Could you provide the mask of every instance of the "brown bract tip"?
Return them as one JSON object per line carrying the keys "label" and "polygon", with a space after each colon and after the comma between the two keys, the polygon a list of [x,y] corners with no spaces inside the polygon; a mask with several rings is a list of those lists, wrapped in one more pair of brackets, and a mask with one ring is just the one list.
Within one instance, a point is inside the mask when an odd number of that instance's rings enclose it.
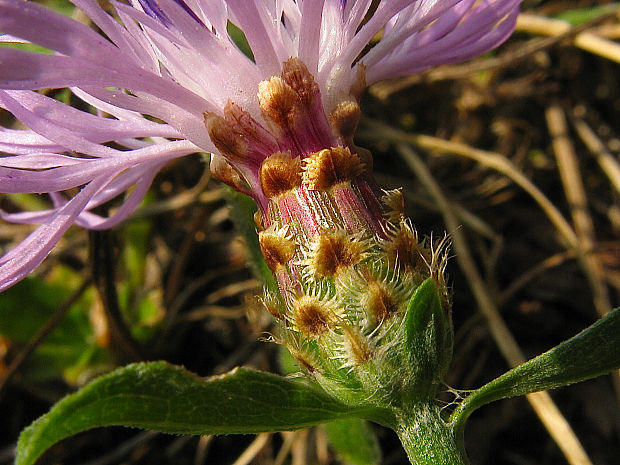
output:
{"label": "brown bract tip", "polygon": [[403,221],[401,221],[400,227],[386,247],[389,263],[403,269],[410,269],[414,270],[427,269],[431,258],[429,251],[422,242],[418,241],[417,233],[408,225]]}
{"label": "brown bract tip", "polygon": [[338,231],[334,233],[329,231],[323,231],[312,245],[312,251],[308,262],[310,269],[315,276],[331,278],[340,272],[349,269],[358,263],[363,259],[365,246],[359,239],[353,238],[342,231]]}
{"label": "brown bract tip", "polygon": [[364,92],[367,87],[366,78],[366,67],[363,62],[359,62],[357,66],[355,79],[352,84],[349,90],[349,93],[359,99]]}
{"label": "brown bract tip", "polygon": [[219,151],[225,156],[232,159],[243,159],[247,152],[247,148],[241,135],[235,132],[224,118],[216,114],[204,112],[204,117],[205,125],[211,140]]}
{"label": "brown bract tip", "polygon": [[382,283],[377,281],[374,281],[369,283],[366,291],[364,295],[363,302],[369,317],[373,320],[374,323],[379,323],[387,319],[398,311],[398,302],[390,293]]}
{"label": "brown bract tip", "polygon": [[242,190],[244,185],[243,181],[235,169],[221,156],[214,154],[211,156],[210,169],[213,177],[238,190]]}
{"label": "brown bract tip", "polygon": [[314,373],[317,369],[315,365],[316,363],[313,359],[302,352],[295,350],[290,347],[287,348],[291,354],[300,365],[310,373]]}
{"label": "brown bract tip", "polygon": [[393,189],[395,190],[384,191],[384,195],[381,199],[384,204],[388,209],[386,216],[390,222],[398,224],[405,217],[404,213],[405,213],[404,197],[400,189]]}
{"label": "brown bract tip", "polygon": [[364,170],[364,165],[358,156],[352,153],[348,148],[339,146],[334,148],[326,149],[314,153],[304,160],[305,163],[303,175],[303,183],[311,190],[327,190],[337,184],[350,181],[356,176],[360,175]]}
{"label": "brown bract tip", "polygon": [[329,123],[335,135],[348,144],[352,144],[354,135],[358,125],[361,113],[359,104],[354,99],[347,99],[337,104],[333,110],[329,113]]}
{"label": "brown bract tip", "polygon": [[297,329],[306,335],[313,338],[317,338],[326,333],[329,329],[333,319],[329,307],[321,301],[309,296],[303,296],[294,301],[294,322]]}
{"label": "brown bract tip", "polygon": [[266,292],[262,300],[263,305],[272,316],[280,320],[285,320],[285,314],[282,303],[274,293]]}
{"label": "brown bract tip", "polygon": [[266,120],[270,121],[280,128],[284,128],[293,126],[298,115],[298,108],[300,101],[296,92],[284,79],[279,76],[273,76],[269,79],[259,83],[258,92],[259,105],[262,113]]}
{"label": "brown bract tip", "polygon": [[225,121],[238,133],[251,140],[258,140],[260,137],[257,131],[257,123],[247,111],[243,110],[240,106],[229,100],[224,108]]}
{"label": "brown bract tip", "polygon": [[294,242],[283,235],[269,230],[259,232],[259,243],[261,251],[269,268],[274,272],[278,269],[286,265],[286,263],[292,259],[296,250],[296,246]]}
{"label": "brown bract tip", "polygon": [[258,231],[263,231],[265,228],[263,221],[263,217],[261,212],[259,211],[261,210],[257,210],[253,215],[253,219]]}
{"label": "brown bract tip", "polygon": [[264,160],[261,165],[259,172],[259,178],[261,187],[266,197],[271,199],[301,185],[301,163],[299,157],[293,157],[288,153],[275,153]]}
{"label": "brown bract tip", "polygon": [[372,356],[372,352],[363,335],[357,329],[348,327],[343,327],[343,331],[345,338],[345,345],[352,365],[358,365],[366,362],[370,360]]}
{"label": "brown bract tip", "polygon": [[283,63],[283,70],[281,75],[284,80],[295,92],[299,97],[302,104],[309,107],[314,101],[315,97],[319,92],[319,88],[313,76],[309,71],[305,64],[297,57],[293,57]]}

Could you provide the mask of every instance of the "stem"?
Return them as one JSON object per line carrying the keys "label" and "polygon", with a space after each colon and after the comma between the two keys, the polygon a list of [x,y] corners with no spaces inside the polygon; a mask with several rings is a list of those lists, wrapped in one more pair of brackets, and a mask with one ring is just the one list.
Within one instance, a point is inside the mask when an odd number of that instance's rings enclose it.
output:
{"label": "stem", "polygon": [[418,404],[400,415],[400,425],[396,430],[412,465],[469,465],[461,440],[456,439],[453,429],[441,418],[439,408],[431,404]]}
{"label": "stem", "polygon": [[90,247],[90,257],[94,282],[103,306],[109,327],[113,350],[117,351],[116,355],[122,362],[143,360],[140,344],[133,337],[130,330],[125,321],[119,305],[114,276],[116,268],[110,233],[106,231],[91,231],[89,235]]}

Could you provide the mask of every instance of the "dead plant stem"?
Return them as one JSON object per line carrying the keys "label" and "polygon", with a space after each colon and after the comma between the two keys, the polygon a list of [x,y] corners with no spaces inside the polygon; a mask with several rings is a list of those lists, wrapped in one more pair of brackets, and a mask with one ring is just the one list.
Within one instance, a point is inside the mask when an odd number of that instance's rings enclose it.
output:
{"label": "dead plant stem", "polygon": [[[572,27],[569,22],[562,20],[524,13],[519,15],[517,23],[517,30],[547,36],[562,36],[570,32]],[[608,39],[599,36],[589,31],[583,31],[574,36],[573,43],[576,47],[620,64],[620,45]],[[616,16],[612,12],[611,14],[602,16],[601,19]]]}
{"label": "dead plant stem", "polygon": [[579,137],[587,147],[592,154],[603,171],[618,194],[620,194],[620,164],[616,158],[609,152],[603,143],[596,134],[582,118],[573,117],[573,125]]}
{"label": "dead plant stem", "polygon": [[552,140],[556,161],[573,220],[574,227],[579,240],[576,245],[577,258],[588,281],[593,295],[593,303],[600,316],[604,316],[612,309],[607,288],[604,281],[604,269],[598,257],[593,251],[595,246],[594,225],[588,210],[588,204],[584,186],[580,174],[579,166],[572,142],[569,136],[569,131],[564,112],[558,104],[554,102],[545,112],[548,127]]}
{"label": "dead plant stem", "polygon": [[90,257],[94,282],[105,313],[111,336],[111,349],[116,352],[116,356],[120,358],[119,362],[123,363],[139,361],[144,359],[139,342],[134,339],[128,327],[119,304],[115,278],[116,272],[115,256],[111,242],[110,231],[89,231]]}
{"label": "dead plant stem", "polygon": [[[424,163],[416,153],[408,146],[404,144],[398,144],[398,151],[410,168],[437,203],[443,215],[446,227],[450,233],[458,263],[462,271],[467,278],[480,310],[487,320],[492,336],[506,360],[513,367],[524,362],[525,358],[518,345],[500,314],[477,268],[457,219],[452,210],[448,200]],[[560,448],[571,465],[593,465],[570,425],[555,405],[548,393],[544,392],[536,392],[526,396],[533,408],[544,425]]]}
{"label": "dead plant stem", "polygon": [[457,155],[474,160],[481,165],[494,170],[506,176],[520,187],[534,199],[561,235],[569,248],[575,248],[579,241],[571,226],[562,214],[544,194],[504,156],[498,153],[479,150],[464,144],[448,141],[432,136],[407,133],[391,127],[383,123],[372,120],[372,131],[367,131],[374,138],[382,140],[392,140],[398,142],[404,142],[437,153],[444,153]]}

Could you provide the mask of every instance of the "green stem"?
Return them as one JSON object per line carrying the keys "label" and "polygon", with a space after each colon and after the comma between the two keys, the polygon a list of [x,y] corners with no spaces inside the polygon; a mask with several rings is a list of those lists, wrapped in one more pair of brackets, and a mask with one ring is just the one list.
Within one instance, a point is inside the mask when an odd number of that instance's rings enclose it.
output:
{"label": "green stem", "polygon": [[452,428],[441,418],[439,408],[431,404],[418,404],[413,408],[399,416],[400,422],[397,432],[412,465],[465,465],[469,463],[462,445],[462,441],[458,440]]}

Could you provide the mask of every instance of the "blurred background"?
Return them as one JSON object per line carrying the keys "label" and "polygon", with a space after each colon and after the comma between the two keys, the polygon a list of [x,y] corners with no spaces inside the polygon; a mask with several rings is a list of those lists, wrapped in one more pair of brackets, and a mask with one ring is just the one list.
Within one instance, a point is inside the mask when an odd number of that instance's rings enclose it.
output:
{"label": "blurred background", "polygon": [[[383,189],[403,188],[407,212],[420,234],[439,239],[447,232],[454,242],[448,269],[454,302],[455,349],[453,362],[440,400],[449,409],[458,396],[495,378],[523,358],[531,358],[582,330],[620,302],[620,4],[601,0],[526,0],[516,34],[497,50],[468,63],[439,67],[409,78],[377,84],[366,93],[356,143],[372,151],[376,178]],[[0,464],[11,464],[17,434],[59,399],[103,372],[133,361],[164,359],[204,376],[221,373],[241,364],[275,372],[285,371],[279,346],[262,341],[270,331],[270,316],[259,308],[264,281],[247,262],[255,249],[251,203],[210,179],[206,155],[198,154],[167,166],[157,177],[149,195],[132,219],[114,230],[92,233],[73,227],[35,274],[0,295]],[[561,415],[541,414],[542,421],[526,398],[502,401],[482,408],[469,419],[465,442],[473,465],[616,464],[620,455],[620,384],[616,374],[553,391],[550,399]],[[108,428],[85,433],[60,443],[47,453],[41,463],[104,465],[111,464],[351,464],[331,445],[324,427],[304,431],[253,436],[178,437],[122,428]],[[381,465],[409,463],[394,433],[372,424],[382,451]],[[48,199],[38,195],[0,195],[0,208],[11,211],[46,207]],[[31,232],[29,225],[0,224],[0,250],[8,250]],[[83,20],[66,1],[51,0],[46,5]],[[67,91],[48,90],[48,94],[73,103]],[[0,110],[0,121],[5,128],[14,124],[9,114]]]}

